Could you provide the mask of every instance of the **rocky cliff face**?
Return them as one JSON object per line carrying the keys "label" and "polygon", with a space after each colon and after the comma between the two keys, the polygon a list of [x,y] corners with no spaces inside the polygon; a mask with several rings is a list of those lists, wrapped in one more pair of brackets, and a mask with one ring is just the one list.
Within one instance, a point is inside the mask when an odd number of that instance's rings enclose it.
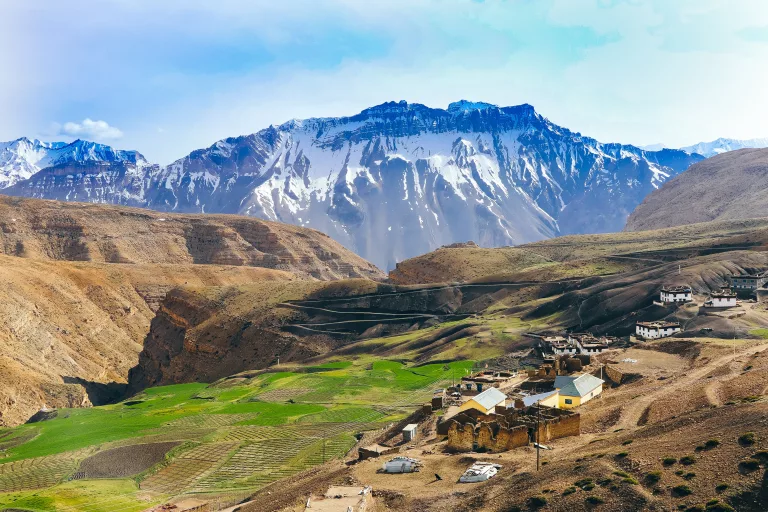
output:
{"label": "rocky cliff face", "polygon": [[[269,281],[238,286],[214,287],[188,287],[171,291],[162,302],[152,323],[137,364],[129,373],[130,392],[135,392],[153,386],[195,381],[210,382],[242,371],[263,369],[280,362],[287,363],[325,354],[360,339],[380,336],[434,324],[453,317],[462,304],[463,294],[459,289],[436,287],[419,290],[404,288],[357,279],[331,282],[307,281]],[[376,344],[363,350],[375,350]]]}
{"label": "rocky cliff face", "polygon": [[249,135],[224,139],[161,168],[139,161],[65,162],[16,179],[7,192],[13,195],[123,204],[175,212],[236,213],[318,229],[379,266],[388,270],[404,259],[458,241],[475,240],[480,246],[501,246],[528,242],[563,234],[620,230],[630,212],[650,192],[703,157],[678,150],[645,151],[633,146],[603,143],[551,123],[528,105],[505,107],[461,101],[444,110],[403,102],[385,103],[350,117],[296,120]]}
{"label": "rocky cliff face", "polygon": [[28,259],[0,255],[0,275],[3,285],[0,289],[0,426],[13,426],[25,421],[44,405],[51,407],[81,407],[113,398],[126,383],[129,369],[137,364],[139,353],[159,303],[169,290],[182,286],[219,286],[255,282],[296,280],[295,276],[286,272],[252,267],[226,267],[211,265],[116,264]]}
{"label": "rocky cliff face", "polygon": [[0,196],[0,253],[35,259],[40,259],[118,263],[177,264],[210,264],[261,267],[289,271],[300,277],[327,279],[354,277],[383,278],[380,270],[320,232],[304,228],[243,217],[164,214],[143,210],[103,205],[32,200]]}

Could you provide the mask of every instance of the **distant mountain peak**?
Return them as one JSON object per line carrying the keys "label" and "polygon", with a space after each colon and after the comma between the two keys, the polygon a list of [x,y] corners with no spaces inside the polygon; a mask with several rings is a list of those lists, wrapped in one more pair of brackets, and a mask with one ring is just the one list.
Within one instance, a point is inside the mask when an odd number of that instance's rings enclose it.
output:
{"label": "distant mountain peak", "polygon": [[463,112],[475,110],[483,110],[491,108],[498,108],[498,106],[496,105],[484,102],[476,102],[462,99],[456,102],[453,102],[449,104],[447,111],[452,113],[459,112]]}
{"label": "distant mountain peak", "polygon": [[21,181],[28,179],[45,168],[68,164],[101,163],[111,164],[116,163],[129,164],[141,167],[149,165],[143,155],[136,151],[128,150],[117,150],[107,145],[80,139],[69,142],[44,142],[26,137],[22,137],[13,141],[7,142],[0,142],[0,189],[4,189],[12,186]]}
{"label": "distant mountain peak", "polygon": [[710,157],[719,154],[739,149],[750,148],[764,148],[768,147],[768,138],[741,139],[737,139],[721,137],[711,142],[704,142],[681,148],[683,150],[691,154],[700,154],[706,157]]}

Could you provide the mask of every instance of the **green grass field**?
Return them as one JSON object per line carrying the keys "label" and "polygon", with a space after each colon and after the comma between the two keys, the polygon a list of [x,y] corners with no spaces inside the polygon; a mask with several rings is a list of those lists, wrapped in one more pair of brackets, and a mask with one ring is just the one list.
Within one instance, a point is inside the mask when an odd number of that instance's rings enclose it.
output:
{"label": "green grass field", "polygon": [[[389,360],[376,360],[369,357],[354,361],[338,361],[280,372],[266,373],[244,380],[224,380],[210,385],[195,383],[151,388],[122,403],[92,408],[58,410],[57,418],[0,432],[0,509],[6,507],[34,511],[139,511],[181,494],[241,492],[255,490],[276,480],[309,468],[331,458],[341,457],[356,443],[353,435],[403,418],[431,396],[433,389],[467,373],[473,361],[415,366]],[[165,461],[135,477],[100,480],[78,479],[80,461],[102,449],[176,440],[185,443],[170,452]]]}

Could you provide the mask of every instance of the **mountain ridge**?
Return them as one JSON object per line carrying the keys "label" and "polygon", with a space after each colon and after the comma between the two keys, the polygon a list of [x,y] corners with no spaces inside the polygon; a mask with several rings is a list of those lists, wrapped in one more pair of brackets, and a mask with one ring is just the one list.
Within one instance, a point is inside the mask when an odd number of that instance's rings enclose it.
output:
{"label": "mountain ridge", "polygon": [[549,121],[528,104],[500,107],[488,103],[460,100],[443,109],[402,101],[381,103],[352,116],[293,120],[246,135],[222,139],[164,166],[121,160],[106,163],[66,161],[40,171],[6,188],[3,193],[29,197],[121,204],[182,213],[235,213],[318,229],[382,268],[391,270],[397,262],[454,242],[473,240],[486,247],[514,245],[564,234],[621,230],[629,213],[652,190],[703,157],[677,150],[645,151],[635,146],[601,142]]}

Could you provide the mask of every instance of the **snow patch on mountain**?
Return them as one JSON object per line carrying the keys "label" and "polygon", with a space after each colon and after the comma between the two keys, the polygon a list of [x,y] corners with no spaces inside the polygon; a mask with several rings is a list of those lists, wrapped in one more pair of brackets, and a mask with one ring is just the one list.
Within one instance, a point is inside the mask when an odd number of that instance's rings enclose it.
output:
{"label": "snow patch on mountain", "polygon": [[20,181],[28,179],[41,170],[45,168],[73,163],[99,162],[110,163],[118,162],[131,164],[135,171],[139,173],[149,164],[141,154],[135,151],[116,150],[109,146],[92,142],[79,140],[70,143],[62,142],[43,142],[36,139],[31,140],[25,137],[9,142],[0,142],[0,189],[8,188]]}
{"label": "snow patch on mountain", "polygon": [[691,154],[700,154],[706,157],[710,157],[719,154],[740,149],[749,148],[764,148],[768,147],[768,138],[741,139],[719,138],[710,142],[702,142],[681,148],[683,150]]}
{"label": "snow patch on mountain", "polygon": [[702,157],[677,150],[647,151],[631,145],[605,144],[552,123],[528,104],[506,107],[464,100],[453,103],[445,110],[399,101],[375,106],[349,117],[294,120],[245,136],[225,138],[163,167],[149,164],[137,152],[120,152],[104,146],[76,141],[75,147],[30,142],[30,149],[12,149],[5,160],[16,162],[5,174],[5,193],[45,198],[117,203],[165,211],[245,214],[319,229],[386,270],[402,260],[457,241],[473,240],[483,246],[513,245],[564,234],[621,230],[630,212],[652,191]]}

